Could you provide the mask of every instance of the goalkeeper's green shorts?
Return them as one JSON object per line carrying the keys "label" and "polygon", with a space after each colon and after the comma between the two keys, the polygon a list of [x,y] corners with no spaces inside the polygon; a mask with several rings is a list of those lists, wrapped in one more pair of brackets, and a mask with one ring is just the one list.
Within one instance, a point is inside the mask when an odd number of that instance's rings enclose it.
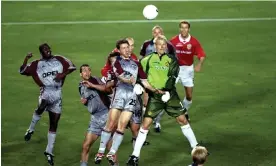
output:
{"label": "goalkeeper's green shorts", "polygon": [[165,104],[161,99],[162,95],[149,95],[149,98],[145,113],[144,117],[148,117],[155,118],[161,111],[165,110],[165,111],[169,116],[173,117],[177,117],[185,113],[183,105],[176,91],[171,91],[170,94],[171,98]]}

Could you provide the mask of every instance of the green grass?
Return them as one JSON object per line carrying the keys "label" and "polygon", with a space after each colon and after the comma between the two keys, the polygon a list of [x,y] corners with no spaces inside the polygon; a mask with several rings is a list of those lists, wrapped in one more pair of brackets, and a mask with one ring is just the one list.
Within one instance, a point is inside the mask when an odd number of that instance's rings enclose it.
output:
{"label": "green grass", "polygon": [[[251,165],[256,166],[275,166],[276,147],[275,143],[276,137],[274,128],[276,124],[274,120],[276,107],[275,103],[276,95],[275,81],[276,75],[276,53],[275,49],[276,35],[275,31],[276,21],[253,21],[249,22],[208,22],[192,23],[192,34],[200,40],[208,56],[202,72],[196,74],[193,104],[190,113],[193,122],[192,127],[198,139],[203,141],[211,153],[206,165],[215,166]],[[38,45],[46,41],[51,45],[54,53],[63,55],[71,59],[77,67],[84,63],[89,63],[92,67],[93,75],[100,76],[100,69],[104,65],[106,56],[113,48],[117,39],[127,36],[134,37],[136,44],[135,54],[139,53],[140,44],[151,36],[151,28],[156,24],[150,23],[115,24],[53,25],[36,25],[2,26],[2,132],[2,165],[6,166],[39,165],[47,165],[43,153],[47,143],[48,115],[43,116],[37,126],[35,134],[29,143],[24,143],[23,136],[30,122],[33,111],[36,107],[39,91],[32,79],[19,75],[18,70],[26,53],[30,51],[34,52],[34,58],[39,58]],[[2,22],[51,21],[112,20],[128,20],[143,19],[141,12],[143,7],[150,2],[2,2]],[[79,101],[78,88],[79,75],[77,71],[68,77],[65,83],[63,93],[63,112],[59,125],[55,149],[55,161],[57,166],[79,166],[81,147],[90,117],[86,109]],[[276,6],[276,2],[153,2],[160,10],[159,19],[206,18],[276,17],[274,10]],[[143,148],[140,161],[141,166],[179,166],[188,165],[191,161],[189,144],[182,134],[174,119],[165,115],[162,122],[163,128],[161,135],[151,132],[148,138],[151,142],[150,146]],[[127,132],[123,143],[119,151],[119,159],[123,166],[132,150],[130,142],[131,134]],[[164,28],[166,36],[169,38],[178,33],[177,23],[159,23]],[[98,141],[92,148],[89,162],[92,166],[93,157],[98,147]],[[183,97],[183,89],[178,85],[179,94]],[[105,161],[102,165],[108,165]]]}

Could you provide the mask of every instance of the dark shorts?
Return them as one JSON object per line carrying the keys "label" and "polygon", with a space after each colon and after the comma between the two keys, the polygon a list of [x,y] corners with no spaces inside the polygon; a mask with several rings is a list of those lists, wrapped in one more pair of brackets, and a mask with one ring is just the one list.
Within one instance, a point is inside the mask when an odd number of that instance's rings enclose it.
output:
{"label": "dark shorts", "polygon": [[146,110],[144,116],[147,117],[155,118],[161,111],[165,110],[166,113],[170,116],[175,118],[185,113],[183,105],[176,91],[171,91],[173,92],[170,92],[171,97],[167,103],[164,103],[161,99],[162,95],[150,95],[149,98]]}

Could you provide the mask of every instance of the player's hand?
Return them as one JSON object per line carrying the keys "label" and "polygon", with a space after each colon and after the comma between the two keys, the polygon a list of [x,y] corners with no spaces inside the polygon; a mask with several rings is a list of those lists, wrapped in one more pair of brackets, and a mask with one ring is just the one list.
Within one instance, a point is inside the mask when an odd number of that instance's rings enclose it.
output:
{"label": "player's hand", "polygon": [[86,104],[87,103],[87,99],[85,98],[81,98],[81,102],[82,104]]}
{"label": "player's hand", "polygon": [[89,88],[93,88],[94,86],[94,84],[88,81],[82,81],[82,84],[87,87]]}
{"label": "player's hand", "polygon": [[196,73],[197,72],[200,72],[201,68],[201,65],[199,64],[197,64],[194,69]]}
{"label": "player's hand", "polygon": [[132,83],[134,85],[136,82],[135,78],[132,76],[131,76],[129,80],[131,85]]}
{"label": "player's hand", "polygon": [[61,73],[58,73],[54,79],[57,83],[58,82],[62,80],[63,78],[64,80],[65,74]]}
{"label": "player's hand", "polygon": [[28,59],[32,58],[32,56],[33,56],[31,52],[29,52],[26,56],[25,58]]}
{"label": "player's hand", "polygon": [[165,94],[165,92],[161,90],[157,89],[156,89],[155,93],[160,94]]}

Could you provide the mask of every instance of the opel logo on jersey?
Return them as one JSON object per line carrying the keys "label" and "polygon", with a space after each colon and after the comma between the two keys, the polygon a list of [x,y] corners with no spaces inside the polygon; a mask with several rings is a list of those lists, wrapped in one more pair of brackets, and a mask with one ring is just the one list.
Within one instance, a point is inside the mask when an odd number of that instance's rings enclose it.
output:
{"label": "opel logo on jersey", "polygon": [[59,71],[52,71],[50,72],[44,73],[42,74],[43,78],[53,75],[53,76],[59,73],[57,72]]}

